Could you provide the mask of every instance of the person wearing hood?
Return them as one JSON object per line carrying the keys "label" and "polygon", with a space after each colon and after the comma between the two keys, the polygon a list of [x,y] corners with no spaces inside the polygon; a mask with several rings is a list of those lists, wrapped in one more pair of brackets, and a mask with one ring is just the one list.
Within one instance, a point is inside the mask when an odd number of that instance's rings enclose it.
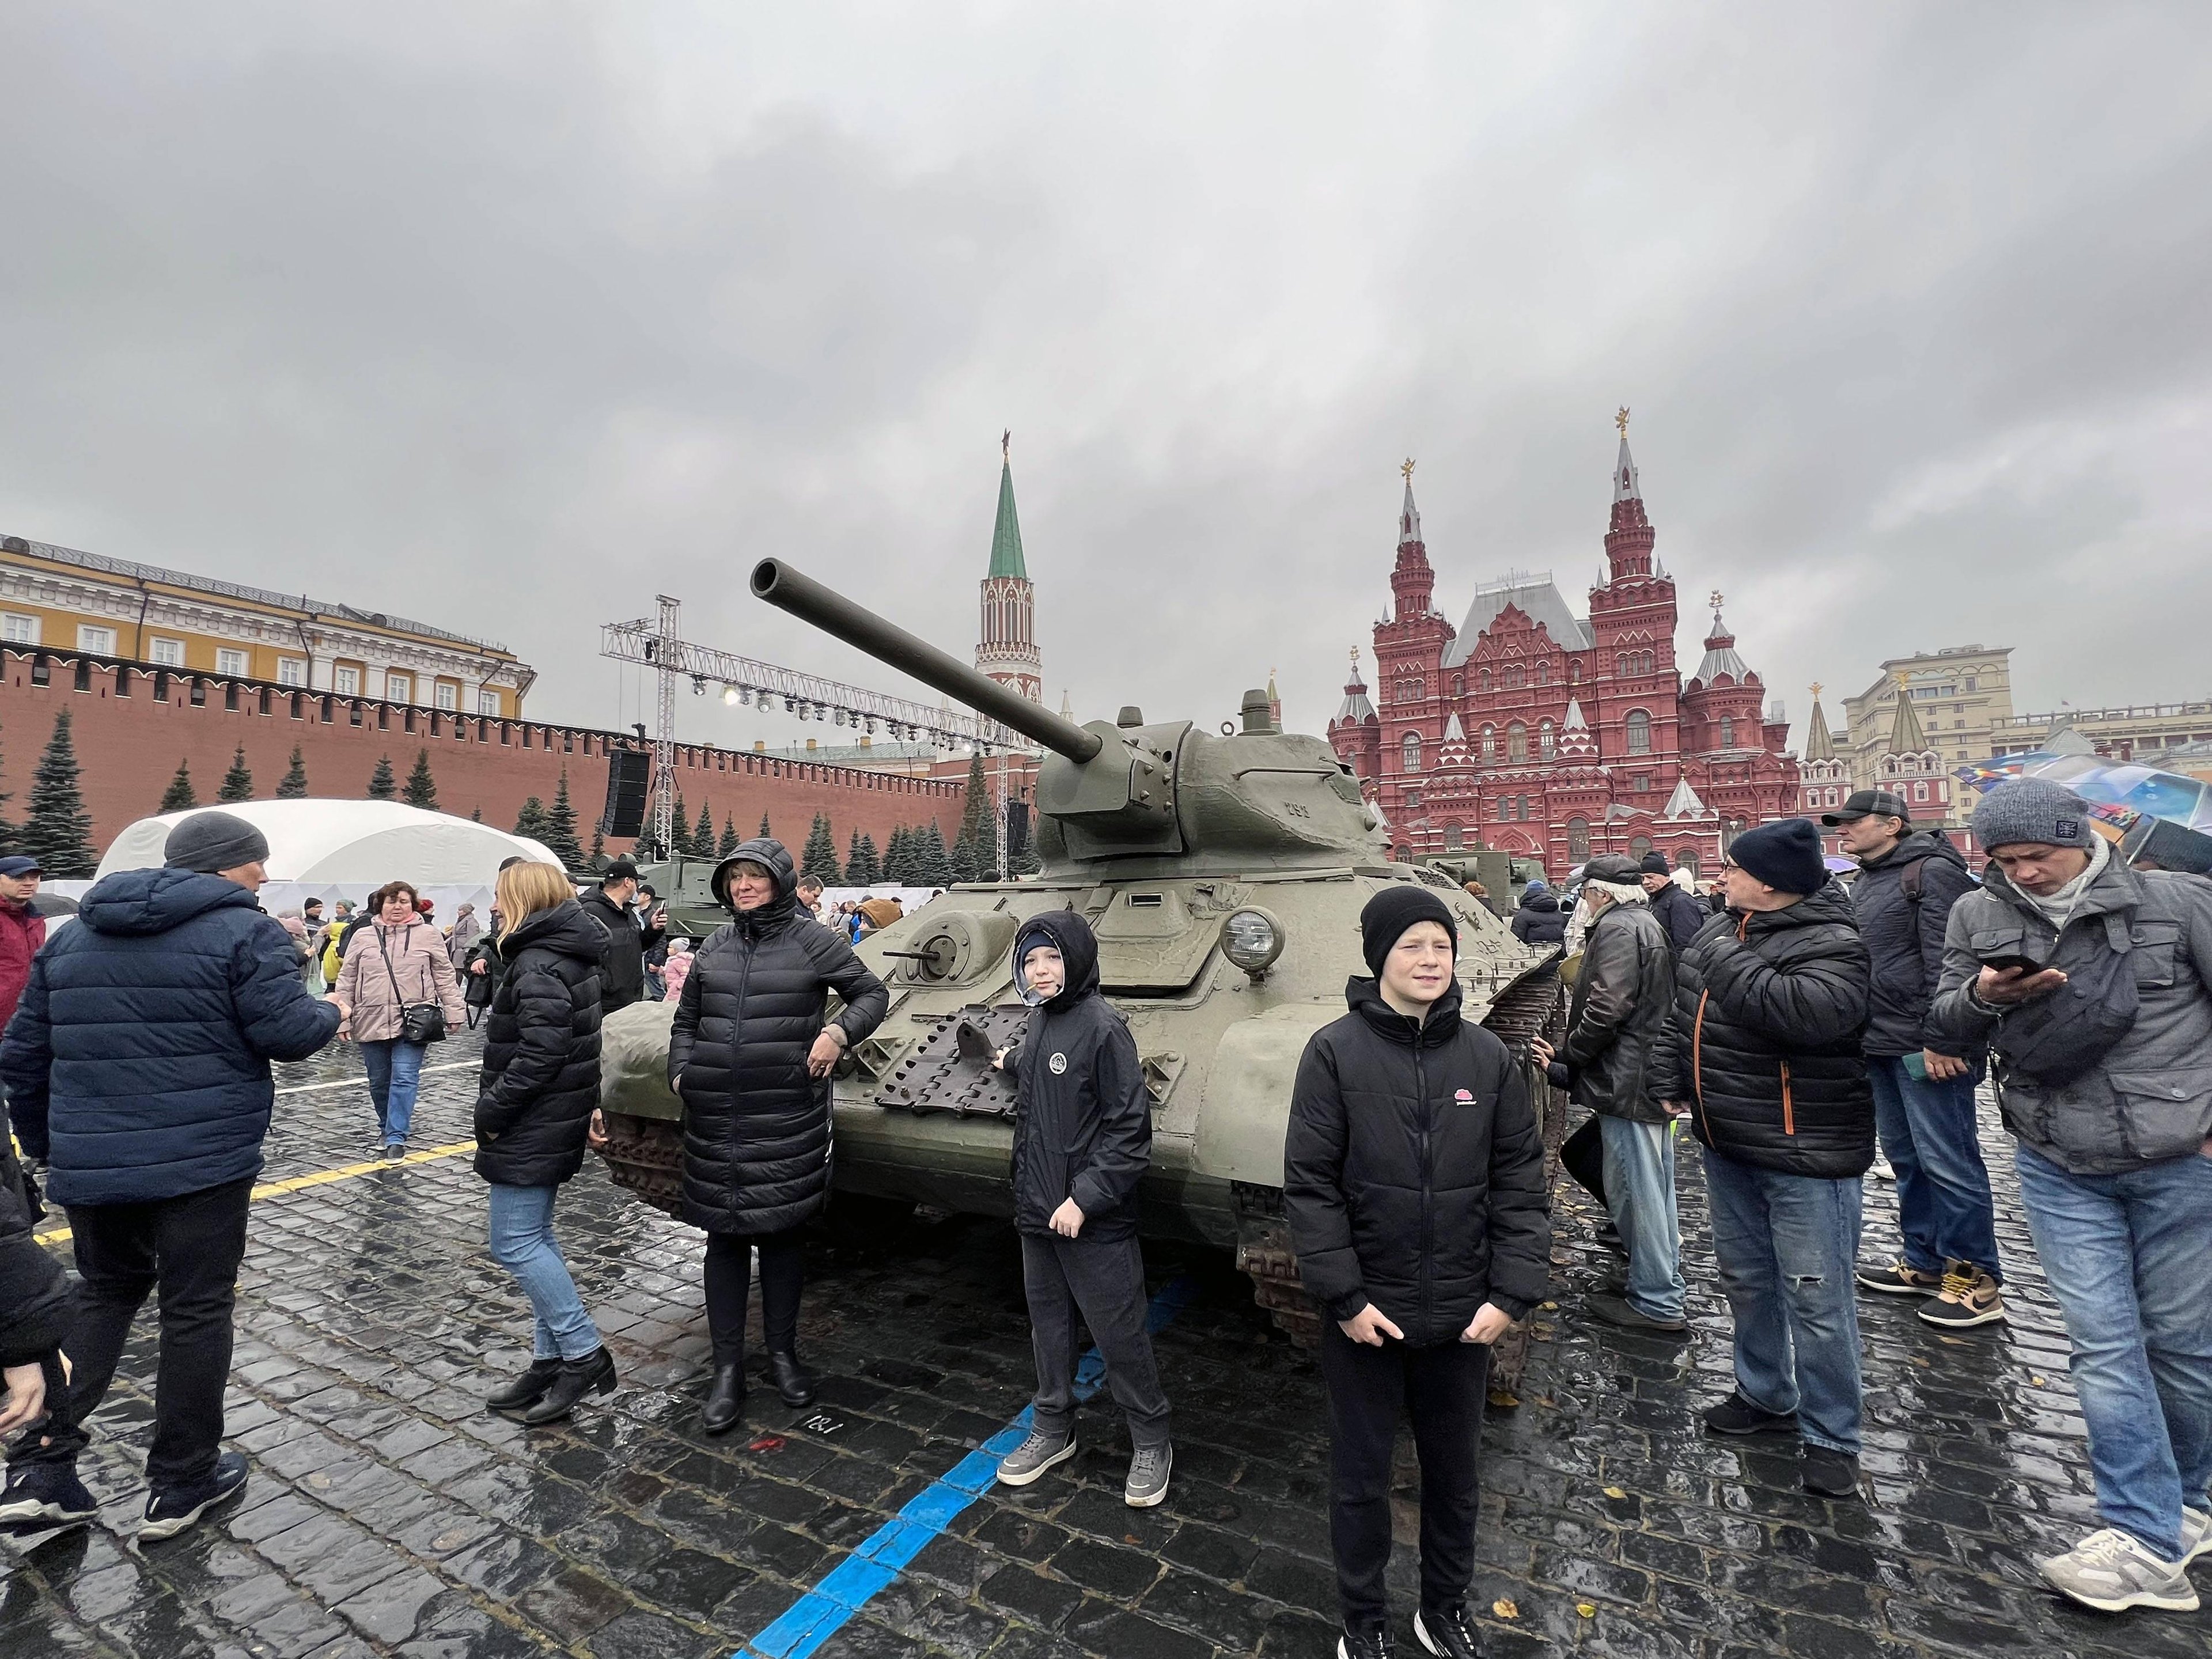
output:
{"label": "person wearing hood", "polygon": [[1157,1506],[1166,1496],[1172,1465],[1168,1402],[1161,1388],[1149,1335],[1144,1264],[1136,1226],[1136,1189],[1150,1163],[1152,1103],[1135,1043],[1124,1018],[1101,994],[1096,939],[1086,921],[1071,910],[1041,914],[1020,926],[1012,962],[1015,988],[1031,1010],[1020,1042],[1000,1052],[994,1062],[1016,1079],[1018,1101],[1012,1158],[1012,1193],[1038,1381],[1030,1434],[996,1466],[1000,1484],[1024,1487],[1078,1451],[1074,1426],[1078,1314],[1105,1361],[1107,1384],[1127,1419],[1133,1446],[1124,1502],[1134,1509]]}
{"label": "person wearing hood", "polygon": [[601,1011],[599,972],[606,942],[605,928],[585,912],[562,868],[545,862],[518,862],[499,872],[496,890],[501,930],[495,945],[506,965],[487,1015],[474,1128],[477,1145],[474,1169],[490,1186],[489,1233],[492,1256],[522,1287],[535,1312],[532,1362],[518,1377],[488,1397],[487,1405],[533,1426],[566,1419],[584,1395],[613,1391],[615,1365],[578,1293],[551,1229],[556,1192],[581,1166],[599,1094]]}
{"label": "person wearing hood", "polygon": [[1856,790],[1821,823],[1838,830],[1840,848],[1861,865],[1850,896],[1870,960],[1870,1019],[1863,1041],[1881,1146],[1895,1174],[1902,1255],[1888,1266],[1859,1270],[1856,1282],[1869,1291],[1923,1297],[1917,1317],[1940,1328],[1959,1330],[2005,1320],[1991,1188],[1980,1147],[1975,1097],[1984,1061],[1981,1048],[1955,1044],[1934,1026],[1932,1007],[1942,971],[1946,928],[1953,908],[1975,884],[1962,855],[1941,830],[1912,829],[1905,800],[1888,790]]}
{"label": "person wearing hood", "polygon": [[41,951],[0,1049],[0,1071],[15,1133],[27,1156],[49,1164],[48,1197],[67,1212],[81,1284],[64,1349],[76,1365],[65,1397],[50,1400],[47,1427],[13,1444],[0,1521],[73,1525],[97,1509],[75,1473],[90,1418],[110,1385],[135,1316],[149,1293],[159,1290],[160,1338],[143,1540],[173,1537],[246,1484],[245,1457],[221,1451],[236,1278],[246,1245],[249,1200],[274,1104],[270,1061],[304,1060],[331,1041],[341,1012],[306,989],[290,936],[256,904],[269,848],[259,830],[234,815],[208,810],[182,819],[167,835],[163,868],[115,872],[85,894],[76,921]]}
{"label": "person wearing hood", "polygon": [[1875,1115],[1861,1040],[1869,1013],[1869,958],[1849,897],[1826,872],[1819,831],[1809,818],[1794,817],[1741,831],[1730,844],[1723,878],[1733,926],[1709,925],[1676,961],[1674,1015],[1656,1047],[1651,1090],[1670,1110],[1686,1109],[1704,1151],[1714,1255],[1734,1321],[1735,1392],[1704,1413],[1707,1428],[1723,1436],[1795,1431],[1802,1443],[1801,1478],[1807,1491],[1838,1498],[1856,1492],[1862,1428],[1860,1353],[1853,1277],[1861,1224],[1862,1180],[1875,1152]]}
{"label": "person wearing hood", "polygon": [[1516,909],[1509,925],[1515,937],[1532,946],[1559,945],[1564,940],[1567,918],[1546,882],[1533,879],[1526,885]]}
{"label": "person wearing hood", "polygon": [[1498,1036],[1462,1016],[1455,918],[1434,891],[1403,883],[1377,891],[1361,912],[1363,955],[1371,975],[1347,981],[1348,1012],[1308,1041],[1294,1082],[1284,1158],[1284,1206],[1301,1279],[1323,1313],[1320,1353],[1331,1441],[1332,1537],[1343,1625],[1339,1659],[1386,1659],[1391,1650],[1385,1579],[1392,1539],[1390,1464],[1401,1407],[1410,1416],[1420,1465],[1420,1600],[1413,1629],[1424,1651],[1449,1659],[1478,1659],[1482,1647],[1467,1609],[1480,1494],[1480,1441],[1492,1344],[1550,1292],[1550,1231],[1542,1141],[1519,1066]]}
{"label": "person wearing hood", "polygon": [[2040,1566],[2056,1589],[2100,1612],[2140,1607],[2193,1612],[2200,1602],[2188,1566],[2212,1551],[2212,884],[2197,874],[2130,868],[2095,828],[2090,805],[2051,780],[2023,777],[1993,788],[1975,808],[1972,829],[1990,857],[1979,888],[1958,902],[1949,919],[1933,1029],[1947,1052],[1992,1049],[1999,1111],[2011,1137],[2027,1227],[2066,1328],[2101,1527]]}
{"label": "person wearing hood", "polygon": [[[667,1079],[683,1104],[683,1219],[708,1232],[704,1280],[714,1368],[702,1421],[708,1433],[723,1433],[737,1424],[744,1398],[744,1334],[752,1249],[758,1249],[764,1343],[778,1395],[794,1408],[811,1402],[814,1389],[794,1351],[804,1268],[799,1229],[827,1204],[833,1168],[830,1074],[841,1056],[875,1030],[889,1008],[889,992],[835,930],[817,926],[796,903],[797,870],[781,842],[761,836],[744,842],[713,872],[711,891],[734,915],[694,953],[672,1024]],[[844,1006],[825,1022],[826,993],[836,990]]]}

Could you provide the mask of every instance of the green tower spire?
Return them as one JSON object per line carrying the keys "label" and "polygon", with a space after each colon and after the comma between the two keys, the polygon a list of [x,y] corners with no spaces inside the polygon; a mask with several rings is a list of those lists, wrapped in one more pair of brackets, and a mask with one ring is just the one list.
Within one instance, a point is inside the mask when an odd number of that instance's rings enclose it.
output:
{"label": "green tower spire", "polygon": [[1012,577],[1027,580],[1027,576],[1011,477],[1010,455],[1010,431],[1002,437],[1002,472],[988,574],[989,578]]}

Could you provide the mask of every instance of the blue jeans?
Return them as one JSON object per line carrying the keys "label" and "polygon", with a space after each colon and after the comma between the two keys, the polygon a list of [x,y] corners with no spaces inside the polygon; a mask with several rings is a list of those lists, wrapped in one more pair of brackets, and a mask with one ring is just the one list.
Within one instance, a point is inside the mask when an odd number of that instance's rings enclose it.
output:
{"label": "blue jeans", "polygon": [[409,1133],[419,1086],[419,1076],[426,1046],[390,1039],[359,1042],[381,1134],[386,1145],[404,1145]]}
{"label": "blue jeans", "polygon": [[2071,1346],[2071,1370],[2084,1416],[2099,1511],[2106,1523],[2134,1536],[2163,1561],[2179,1558],[2181,1507],[2212,1508],[2212,1160],[2196,1154],[2109,1175],[2072,1175],[2021,1144],[2016,1154],[2021,1192],[2037,1251],[2062,1312]]}
{"label": "blue jeans", "polygon": [[1715,1256],[1735,1324],[1735,1364],[1739,1389],[1753,1404],[1771,1413],[1798,1413],[1802,1441],[1856,1455],[1860,1448],[1862,1400],[1858,1330],[1854,1274],[1861,1220],[1862,1182],[1782,1174],[1740,1163],[1707,1148],[1705,1156]]}
{"label": "blue jeans", "polygon": [[1979,1145],[1974,1094],[1981,1067],[1948,1081],[1914,1078],[1905,1070],[1903,1057],[1871,1055],[1865,1057],[1881,1148],[1894,1170],[1905,1261],[1923,1273],[1941,1273],[1948,1261],[1964,1260],[2002,1282],[1995,1236],[1992,1192]]}
{"label": "blue jeans", "polygon": [[520,1285],[534,1310],[533,1358],[579,1359],[601,1346],[600,1334],[585,1309],[552,1232],[551,1219],[557,1188],[495,1185],[489,1187],[489,1244],[492,1256]]}
{"label": "blue jeans", "polygon": [[1597,1118],[1603,1155],[1603,1180],[1608,1208],[1630,1255],[1626,1299],[1637,1311],[1656,1319],[1677,1320],[1684,1316],[1686,1287],[1680,1264],[1680,1242],[1674,1182],[1674,1139],[1671,1123],[1644,1123],[1601,1115]]}

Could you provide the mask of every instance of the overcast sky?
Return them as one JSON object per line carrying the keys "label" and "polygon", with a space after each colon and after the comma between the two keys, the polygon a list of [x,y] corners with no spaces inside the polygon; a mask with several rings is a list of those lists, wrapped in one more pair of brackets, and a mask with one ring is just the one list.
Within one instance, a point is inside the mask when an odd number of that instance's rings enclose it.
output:
{"label": "overcast sky", "polygon": [[[1687,665],[1717,586],[1747,658],[1802,722],[1808,681],[1857,691],[1887,656],[1953,643],[2011,644],[2021,709],[2211,693],[2212,11],[2193,5],[884,6],[15,3],[0,6],[0,531],[402,613],[504,641],[541,670],[533,712],[603,725],[639,716],[631,676],[595,659],[598,624],[680,596],[690,636],[822,672],[913,689],[745,596],[750,562],[782,555],[965,656],[989,544],[1002,428],[1008,428],[1051,704],[1219,720],[1274,666],[1292,726],[1318,731],[1387,597],[1402,458],[1410,456],[1443,611],[1506,569],[1553,569],[1578,610],[1601,562],[1616,405],[1625,404],[1662,559],[1681,583]],[[682,735],[726,742],[790,734],[685,695]]]}

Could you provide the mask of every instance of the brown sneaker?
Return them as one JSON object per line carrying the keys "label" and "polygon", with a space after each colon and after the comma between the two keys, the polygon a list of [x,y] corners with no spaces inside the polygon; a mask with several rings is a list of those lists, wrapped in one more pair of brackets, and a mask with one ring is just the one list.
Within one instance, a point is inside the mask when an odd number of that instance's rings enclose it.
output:
{"label": "brown sneaker", "polygon": [[1860,1268],[1856,1274],[1856,1284],[1863,1289],[1887,1294],[1935,1296],[1941,1289],[1943,1277],[1939,1273],[1917,1270],[1901,1259],[1881,1268]]}
{"label": "brown sneaker", "polygon": [[1916,1310],[1920,1319],[1940,1328],[1966,1329],[2007,1319],[1998,1285],[1990,1274],[1965,1261],[1948,1261],[1938,1295]]}

